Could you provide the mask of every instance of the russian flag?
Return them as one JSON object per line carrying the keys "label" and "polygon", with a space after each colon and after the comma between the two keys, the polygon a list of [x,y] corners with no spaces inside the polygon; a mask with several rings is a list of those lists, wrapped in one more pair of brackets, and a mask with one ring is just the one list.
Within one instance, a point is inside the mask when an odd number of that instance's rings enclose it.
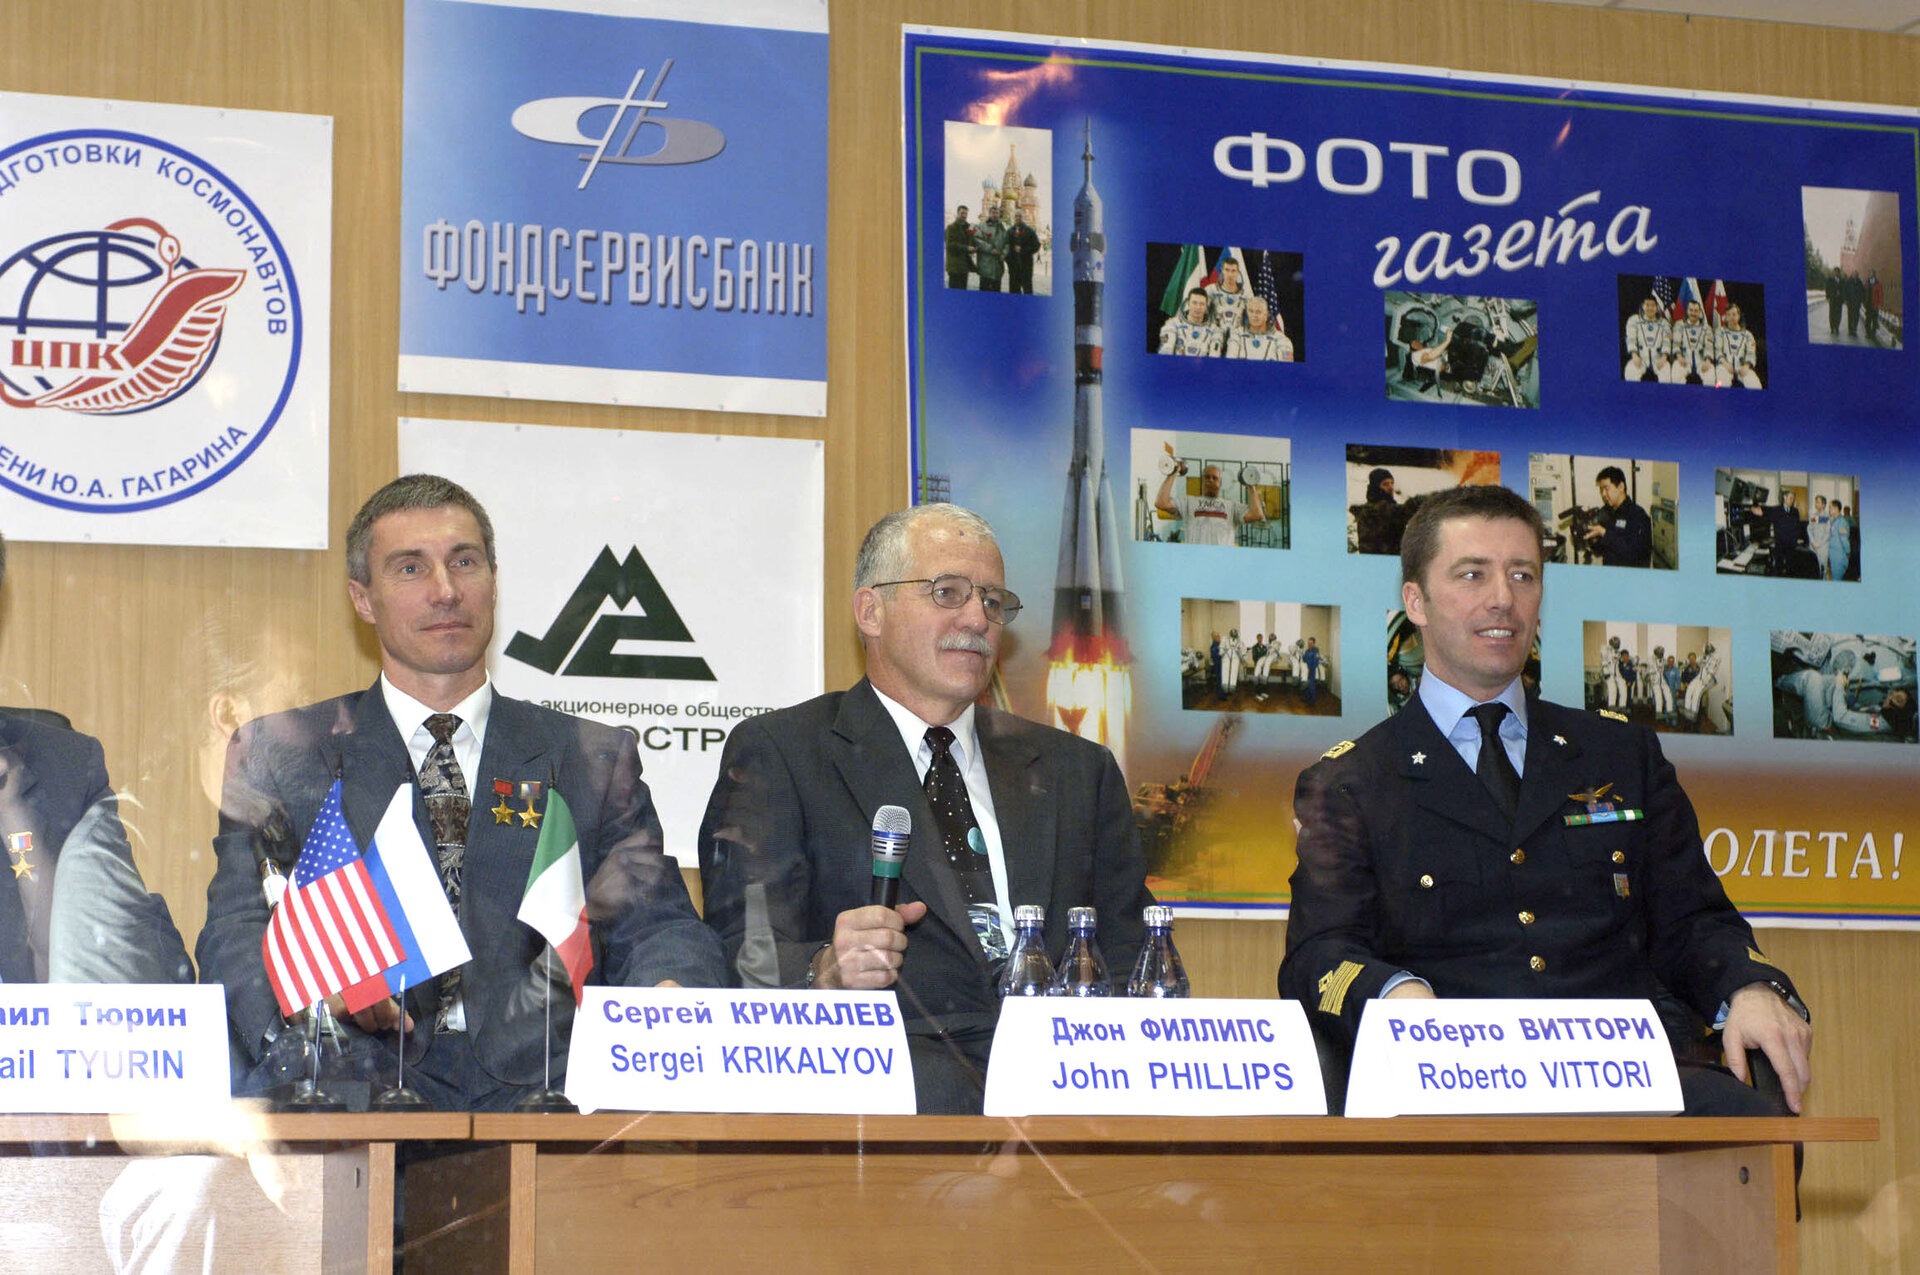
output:
{"label": "russian flag", "polygon": [[348,1009],[355,1012],[391,995],[423,985],[438,974],[470,961],[471,953],[440,882],[438,870],[414,819],[414,789],[412,784],[400,784],[362,857],[372,882],[400,938],[406,959],[345,992]]}

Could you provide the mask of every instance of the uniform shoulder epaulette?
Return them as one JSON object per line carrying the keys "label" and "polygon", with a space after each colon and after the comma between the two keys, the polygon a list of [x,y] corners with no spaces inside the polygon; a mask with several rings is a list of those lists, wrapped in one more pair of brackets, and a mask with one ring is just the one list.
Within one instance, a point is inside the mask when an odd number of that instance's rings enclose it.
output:
{"label": "uniform shoulder epaulette", "polygon": [[1344,740],[1322,754],[1322,759],[1335,759],[1350,751],[1356,746],[1353,740]]}
{"label": "uniform shoulder epaulette", "polygon": [[1611,709],[1598,709],[1597,712],[1600,716],[1619,721],[1623,723],[1630,723],[1630,719],[1628,715]]}

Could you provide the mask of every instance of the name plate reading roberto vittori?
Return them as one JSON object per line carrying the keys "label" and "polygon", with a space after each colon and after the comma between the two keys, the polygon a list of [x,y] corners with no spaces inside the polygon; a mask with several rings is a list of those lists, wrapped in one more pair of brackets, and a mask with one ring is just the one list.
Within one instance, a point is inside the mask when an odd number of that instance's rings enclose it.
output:
{"label": "name plate reading roberto vittori", "polygon": [[0,984],[0,1112],[25,1113],[146,1114],[224,1106],[230,1098],[226,1013],[222,989],[213,985],[65,984]]}
{"label": "name plate reading roberto vittori", "polygon": [[1011,998],[1004,1002],[993,1044],[984,1102],[985,1115],[1007,1116],[1067,1114],[1222,1115],[1326,1115],[1325,1094],[1307,1022],[1299,1003],[1275,1000],[1172,1000],[1093,998]]}
{"label": "name plate reading roberto vittori", "polygon": [[914,1114],[916,1109],[911,1065],[895,992],[589,988],[572,1030],[565,1092],[583,1112],[602,1110],[792,1113]]}
{"label": "name plate reading roberto vittori", "polygon": [[1345,1112],[1348,1116],[1548,1114],[1673,1114],[1683,1107],[1669,1038],[1646,1000],[1437,1000],[1374,1000],[1365,1007],[1350,1074]]}

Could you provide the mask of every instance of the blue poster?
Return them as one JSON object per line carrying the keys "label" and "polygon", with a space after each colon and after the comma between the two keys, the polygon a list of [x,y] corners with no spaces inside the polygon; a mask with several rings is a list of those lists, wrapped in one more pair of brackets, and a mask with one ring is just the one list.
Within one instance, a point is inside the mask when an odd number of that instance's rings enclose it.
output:
{"label": "blue poster", "polygon": [[1293,864],[1292,787],[1299,770],[1408,702],[1424,668],[1419,633],[1400,611],[1399,536],[1422,498],[1461,483],[1504,483],[1538,507],[1549,528],[1544,629],[1524,676],[1551,700],[1619,714],[1660,732],[1699,811],[1709,862],[1747,915],[1789,924],[1907,925],[1920,919],[1920,877],[1903,874],[1904,836],[1918,830],[1915,669],[1920,370],[1903,334],[1920,194],[1920,116],[1906,109],[1816,104],[910,28],[903,45],[912,478],[916,500],[949,499],[979,509],[999,529],[1012,587],[1030,601],[1002,659],[999,690],[1014,710],[1108,744],[1125,767],[1156,893],[1189,908],[1282,911]]}
{"label": "blue poster", "polygon": [[664,0],[638,5],[576,0],[511,5],[450,0],[409,0],[406,17],[400,372],[401,390],[820,416],[825,411],[828,39],[825,0],[762,0],[731,6]]}

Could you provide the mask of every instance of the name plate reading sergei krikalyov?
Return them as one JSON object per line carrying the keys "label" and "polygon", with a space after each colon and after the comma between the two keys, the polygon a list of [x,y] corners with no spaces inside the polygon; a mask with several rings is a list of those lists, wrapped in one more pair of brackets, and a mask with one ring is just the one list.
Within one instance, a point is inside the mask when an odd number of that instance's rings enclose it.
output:
{"label": "name plate reading sergei krikalyov", "polygon": [[582,1111],[613,1110],[779,1113],[911,1114],[916,1111],[912,1072],[895,992],[811,991],[588,987],[571,1034],[565,1092]]}
{"label": "name plate reading sergei krikalyov", "polygon": [[129,1114],[170,1113],[225,1105],[230,1097],[226,1008],[222,989],[215,985],[71,984],[0,984],[0,1111],[22,1113]]}
{"label": "name plate reading sergei krikalyov", "polygon": [[1649,1002],[1641,1000],[1482,999],[1376,999],[1365,1006],[1350,1073],[1345,1112],[1348,1116],[1550,1114],[1673,1114],[1682,1108],[1677,1072],[1666,1032]]}
{"label": "name plate reading sergei krikalyov", "polygon": [[1009,1116],[1064,1114],[1221,1115],[1326,1115],[1325,1095],[1313,1042],[1302,1008],[1296,1002],[1272,1000],[1081,998],[1010,998],[1004,1001],[992,1048],[983,1108],[986,1115]]}

